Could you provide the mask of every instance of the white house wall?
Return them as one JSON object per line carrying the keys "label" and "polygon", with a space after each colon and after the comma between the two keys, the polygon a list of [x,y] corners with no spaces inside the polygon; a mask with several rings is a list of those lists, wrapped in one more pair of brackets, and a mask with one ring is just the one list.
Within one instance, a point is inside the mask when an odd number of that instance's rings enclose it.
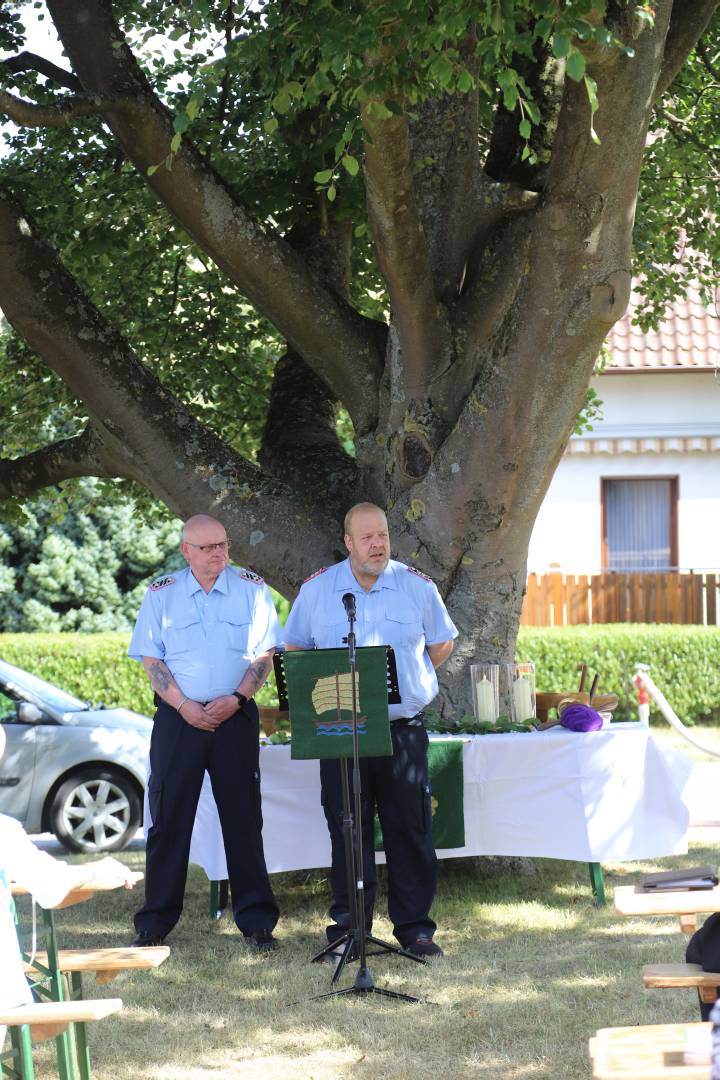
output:
{"label": "white house wall", "polygon": [[699,373],[607,375],[594,380],[595,390],[603,400],[603,419],[585,436],[571,440],[572,446],[560,462],[536,521],[529,549],[528,571],[542,573],[556,565],[565,573],[592,573],[601,569],[601,478],[678,477],[678,560],[682,569],[717,569],[720,565],[720,379],[711,371]]}

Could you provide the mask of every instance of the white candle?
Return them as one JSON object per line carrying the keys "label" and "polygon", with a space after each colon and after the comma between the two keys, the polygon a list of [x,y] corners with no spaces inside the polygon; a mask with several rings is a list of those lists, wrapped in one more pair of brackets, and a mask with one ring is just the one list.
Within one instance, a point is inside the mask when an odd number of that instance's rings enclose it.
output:
{"label": "white candle", "polygon": [[494,691],[492,685],[484,675],[482,679],[475,684],[476,697],[476,711],[478,721],[494,723],[496,721],[495,698]]}
{"label": "white candle", "polygon": [[515,721],[523,721],[533,717],[531,690],[529,680],[521,675],[513,682],[513,698],[515,717]]}

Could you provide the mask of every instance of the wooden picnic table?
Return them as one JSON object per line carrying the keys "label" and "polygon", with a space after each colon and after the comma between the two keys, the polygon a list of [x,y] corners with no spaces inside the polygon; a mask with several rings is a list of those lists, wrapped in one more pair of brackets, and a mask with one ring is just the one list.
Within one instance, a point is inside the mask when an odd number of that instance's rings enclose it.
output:
{"label": "wooden picnic table", "polygon": [[654,1025],[600,1029],[590,1041],[590,1054],[593,1065],[592,1080],[711,1080],[710,1052],[712,1023],[695,1023]]}
{"label": "wooden picnic table", "polygon": [[614,893],[614,906],[619,913],[625,916],[660,916],[677,915],[681,930],[691,934],[697,928],[697,914],[720,911],[720,886],[710,889],[699,889],[676,891],[644,891],[641,885],[615,887]]}
{"label": "wooden picnic table", "polygon": [[[55,908],[40,908],[47,934],[47,948],[42,957],[42,962],[38,959],[34,960],[30,983],[36,993],[52,1002],[62,1002],[67,1000],[61,966],[54,915],[55,909],[68,907],[87,901],[97,894],[110,891],[123,886],[111,886],[89,882],[81,887],[72,889]],[[61,1080],[69,1080],[74,1076],[90,1074],[83,1029],[78,1040],[71,1024],[69,1030],[63,1030],[55,1037],[59,1072]],[[14,899],[30,895],[28,891],[17,884],[11,882],[11,891]],[[132,875],[134,884],[141,880],[144,874],[137,872]],[[25,961],[31,959],[25,954]]]}

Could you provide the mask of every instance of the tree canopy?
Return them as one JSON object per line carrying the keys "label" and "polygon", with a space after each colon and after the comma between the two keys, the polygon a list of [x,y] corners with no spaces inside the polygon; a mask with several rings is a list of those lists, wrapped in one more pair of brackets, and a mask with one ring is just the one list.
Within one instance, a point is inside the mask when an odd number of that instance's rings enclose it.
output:
{"label": "tree canopy", "polygon": [[19,2],[0,12],[0,111],[12,121],[0,167],[0,305],[13,329],[2,336],[4,423],[0,494],[7,506],[85,475],[138,485],[180,517],[204,510],[223,518],[238,557],[291,597],[305,575],[341,554],[342,513],[355,501],[368,498],[387,507],[395,553],[435,578],[462,633],[444,688],[448,711],[467,696],[467,684],[455,677],[469,657],[501,658],[513,652],[524,585],[527,548],[535,516],[579,413],[602,341],[627,304],[631,272],[641,276],[648,321],[694,278],[711,294],[718,255],[718,94],[720,54],[717,0],[483,0],[365,0],[276,0],[248,5],[235,1],[45,0],[68,62],[62,67],[28,51]]}

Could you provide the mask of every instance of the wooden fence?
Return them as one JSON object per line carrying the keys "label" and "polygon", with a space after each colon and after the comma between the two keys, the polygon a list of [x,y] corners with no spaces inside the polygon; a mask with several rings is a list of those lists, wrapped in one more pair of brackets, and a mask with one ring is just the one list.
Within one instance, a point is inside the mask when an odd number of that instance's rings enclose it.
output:
{"label": "wooden fence", "polygon": [[677,571],[660,573],[604,573],[593,575],[564,575],[558,572],[543,575],[529,574],[527,580],[527,590],[521,616],[521,625],[552,626],[615,622],[720,625],[720,573],[698,573]]}

